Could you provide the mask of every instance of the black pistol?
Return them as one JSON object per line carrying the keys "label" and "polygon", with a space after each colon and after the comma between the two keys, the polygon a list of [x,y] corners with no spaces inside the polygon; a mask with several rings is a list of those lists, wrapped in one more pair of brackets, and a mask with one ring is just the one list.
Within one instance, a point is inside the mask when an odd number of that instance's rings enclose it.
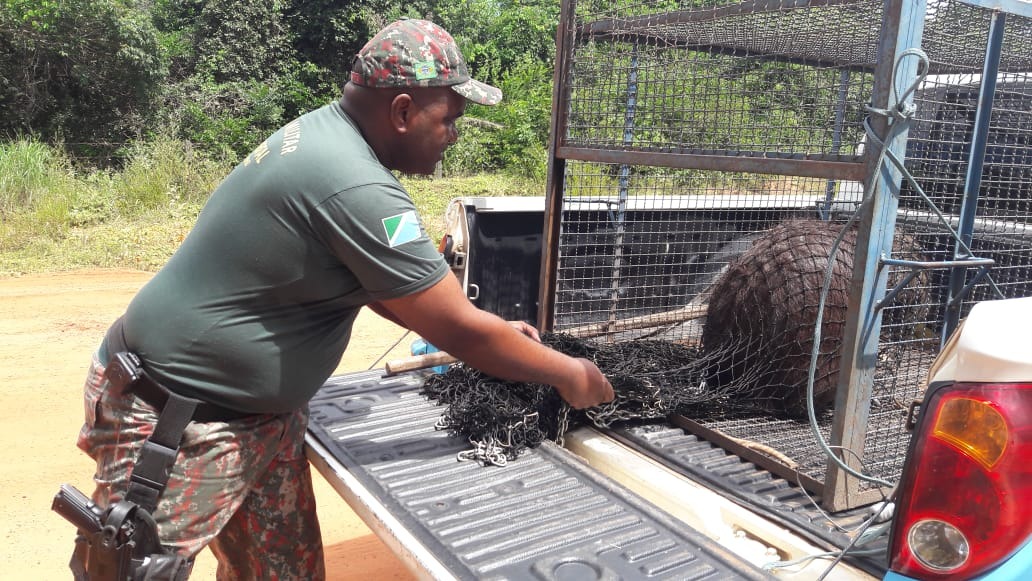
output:
{"label": "black pistol", "polygon": [[90,498],[73,486],[66,484],[62,484],[59,491],[53,498],[52,509],[74,525],[82,532],[86,534],[96,534],[102,530],[102,522],[103,510],[94,503]]}

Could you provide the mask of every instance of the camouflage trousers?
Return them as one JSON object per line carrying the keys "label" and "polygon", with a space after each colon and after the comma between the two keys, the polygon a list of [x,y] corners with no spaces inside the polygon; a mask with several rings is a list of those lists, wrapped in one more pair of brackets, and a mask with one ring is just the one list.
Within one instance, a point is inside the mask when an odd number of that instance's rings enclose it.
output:
{"label": "camouflage trousers", "polygon": [[[185,432],[169,482],[154,514],[162,543],[191,560],[207,545],[218,559],[218,579],[323,579],[325,575],[321,534],[317,518],[310,468],[302,450],[308,416],[307,409],[284,415],[258,415],[228,422],[191,423]],[[132,395],[115,393],[104,376],[104,367],[95,354],[85,384],[85,420],[77,445],[97,462],[93,500],[103,507],[120,500],[128,488],[128,478],[144,442],[157,422],[157,410]]]}

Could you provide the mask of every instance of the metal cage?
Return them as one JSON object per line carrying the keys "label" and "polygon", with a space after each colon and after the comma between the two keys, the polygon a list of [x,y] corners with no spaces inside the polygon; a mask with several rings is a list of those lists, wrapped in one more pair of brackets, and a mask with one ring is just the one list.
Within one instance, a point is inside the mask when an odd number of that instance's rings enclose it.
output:
{"label": "metal cage", "polygon": [[[793,291],[747,289],[743,296],[759,297],[752,319],[764,319],[784,300],[794,300],[797,350],[781,351],[777,340],[757,341],[755,327],[730,325],[743,337],[725,371],[739,387],[750,381],[796,381],[811,361],[826,361],[824,383],[830,405],[807,421],[775,414],[700,413],[674,419],[679,425],[742,451],[744,455],[816,493],[834,511],[877,501],[899,476],[909,440],[905,425],[921,397],[928,365],[974,301],[1032,294],[1032,237],[1028,234],[1032,168],[1032,5],[1016,0],[774,0],[770,1],[678,0],[645,3],[628,0],[564,0],[558,33],[544,255],[538,315],[545,328],[614,341],[654,338],[705,347],[716,326],[715,302],[735,310],[724,283],[746,258],[756,261],[751,272],[779,271],[765,283]],[[815,281],[811,249],[786,248],[785,240],[817,240],[813,233],[767,242],[774,233],[799,223],[820,230],[820,222],[856,232],[848,237],[848,274],[813,301]],[[784,398],[784,391],[726,391],[724,402],[750,397]],[[740,360],[769,362],[774,356],[784,359],[776,371],[744,371]],[[824,265],[845,256],[841,239],[825,247]],[[768,265],[760,248],[769,255],[784,251],[797,261]],[[740,445],[743,440],[759,443],[777,454],[756,454]]]}

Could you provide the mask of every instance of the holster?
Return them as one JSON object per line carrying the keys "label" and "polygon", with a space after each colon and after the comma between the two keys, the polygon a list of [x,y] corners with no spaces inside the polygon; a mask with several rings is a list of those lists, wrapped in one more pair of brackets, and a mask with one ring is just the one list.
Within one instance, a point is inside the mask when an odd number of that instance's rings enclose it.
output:
{"label": "holster", "polygon": [[100,530],[90,532],[80,529],[77,534],[75,549],[69,565],[76,581],[186,581],[192,566],[187,559],[163,547],[159,541],[156,525],[149,513],[134,503],[124,500],[118,502],[106,511],[101,521]]}
{"label": "holster", "polygon": [[[170,394],[151,435],[145,442],[129,479],[129,487],[124,499],[107,508],[97,506],[74,487],[64,485],[55,497],[52,508],[76,526],[78,530],[75,549],[69,565],[77,581],[184,581],[189,575],[192,563],[161,545],[156,524],[152,515],[167,484],[183,434],[197,408],[198,400]],[[113,389],[123,391],[128,389],[144,375],[139,358],[124,348],[124,342],[113,341],[109,332],[107,343],[111,355],[105,374]]]}

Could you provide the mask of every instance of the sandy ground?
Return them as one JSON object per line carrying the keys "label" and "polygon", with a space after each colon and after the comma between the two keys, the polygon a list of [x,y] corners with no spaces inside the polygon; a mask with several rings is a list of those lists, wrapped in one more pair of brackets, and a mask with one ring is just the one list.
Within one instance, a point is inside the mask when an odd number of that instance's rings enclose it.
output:
{"label": "sandy ground", "polygon": [[[45,581],[71,578],[66,565],[74,536],[73,527],[50,509],[51,502],[61,483],[70,483],[88,493],[92,491],[93,462],[76,448],[75,439],[83,419],[81,391],[89,359],[108,324],[122,312],[137,289],[151,277],[148,272],[96,270],[0,279],[0,428],[3,444],[0,448],[0,525],[4,539],[0,551],[0,579]],[[362,522],[331,487],[316,472],[316,490],[330,580],[413,579],[404,566]],[[337,372],[369,369],[403,334],[404,330],[365,310],[357,321],[350,348]],[[191,579],[214,579],[215,560],[207,550],[198,559]],[[408,336],[388,356],[404,356],[414,337]]]}

